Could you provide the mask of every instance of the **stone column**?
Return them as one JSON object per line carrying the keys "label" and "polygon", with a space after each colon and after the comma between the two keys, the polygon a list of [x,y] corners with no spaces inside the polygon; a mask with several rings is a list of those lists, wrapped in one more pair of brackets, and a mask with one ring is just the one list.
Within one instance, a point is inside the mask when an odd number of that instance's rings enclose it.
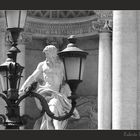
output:
{"label": "stone column", "polygon": [[113,97],[112,115],[112,128],[115,129],[137,129],[137,28],[136,15],[136,11],[134,10],[119,10],[117,11],[113,11],[113,63],[113,79],[112,77],[113,83],[113,91],[112,89]]}
{"label": "stone column", "polygon": [[100,30],[99,37],[99,53],[98,70],[98,129],[111,129],[111,111],[112,103],[111,105],[112,91],[112,57],[112,38],[111,40],[112,35],[111,31],[108,26],[107,22],[106,21],[104,28]]}

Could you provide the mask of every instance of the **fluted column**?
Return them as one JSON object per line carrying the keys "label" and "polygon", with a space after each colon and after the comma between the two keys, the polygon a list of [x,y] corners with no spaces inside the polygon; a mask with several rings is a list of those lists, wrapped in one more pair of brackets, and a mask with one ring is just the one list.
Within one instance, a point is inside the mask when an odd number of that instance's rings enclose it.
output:
{"label": "fluted column", "polygon": [[112,123],[113,129],[137,129],[137,24],[136,19],[137,21],[136,15],[136,11],[134,10],[119,10],[117,11],[113,11],[113,99],[112,97],[113,101],[112,100],[113,106],[112,110],[113,116]]}
{"label": "fluted column", "polygon": [[107,24],[107,21],[103,29],[100,29],[99,38],[99,53],[98,70],[98,129],[111,129],[111,102],[112,94],[111,96],[112,90],[112,70],[112,63],[111,59],[112,55],[112,41],[111,39],[112,33]]}

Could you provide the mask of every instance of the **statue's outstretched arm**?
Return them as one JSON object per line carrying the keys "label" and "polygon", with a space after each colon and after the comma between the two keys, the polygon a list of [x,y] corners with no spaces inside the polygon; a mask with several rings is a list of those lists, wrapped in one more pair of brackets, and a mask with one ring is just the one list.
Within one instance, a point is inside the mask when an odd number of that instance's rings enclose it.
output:
{"label": "statue's outstretched arm", "polygon": [[42,63],[39,63],[36,69],[27,79],[21,87],[20,89],[20,93],[19,94],[23,92],[26,88],[27,87],[32,83],[36,81],[36,79],[42,72]]}

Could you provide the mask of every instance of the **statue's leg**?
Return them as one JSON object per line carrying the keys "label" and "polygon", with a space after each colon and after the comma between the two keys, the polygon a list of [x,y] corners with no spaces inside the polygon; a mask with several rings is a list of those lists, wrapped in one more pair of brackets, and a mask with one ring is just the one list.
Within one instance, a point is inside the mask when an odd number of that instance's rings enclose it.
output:
{"label": "statue's leg", "polygon": [[41,125],[42,117],[37,120],[36,121],[33,128],[35,130],[39,130]]}
{"label": "statue's leg", "polygon": [[[62,105],[61,105],[59,100],[55,98],[51,99],[51,100],[49,104],[49,107],[52,113],[53,112],[55,115],[56,116],[60,116],[64,114],[63,110]],[[67,120],[61,121],[60,121],[53,119],[53,123],[55,130],[60,130],[64,129],[67,123]]]}
{"label": "statue's leg", "polygon": [[60,121],[56,120],[53,120],[53,124],[54,124],[56,130],[64,130],[66,128],[67,124],[67,120]]}
{"label": "statue's leg", "polygon": [[44,114],[41,125],[40,130],[54,130],[53,122],[51,121],[53,121],[52,118],[51,118],[46,114]]}
{"label": "statue's leg", "polygon": [[61,121],[60,121],[53,119],[53,123],[55,128],[55,130],[62,130],[63,128],[61,126]]}
{"label": "statue's leg", "polygon": [[[60,113],[62,109],[62,107],[59,100],[56,98],[52,98],[49,103],[49,107],[51,111],[51,112],[55,114],[55,116],[57,116],[62,115]],[[62,129],[61,122],[57,120],[53,119],[52,123],[53,121],[53,125],[55,129],[55,130],[59,130]]]}
{"label": "statue's leg", "polygon": [[[55,130],[57,130],[61,129],[61,125],[60,121],[53,119],[51,121],[47,121],[52,125],[53,125]],[[54,116],[58,116],[58,112],[56,108],[56,106],[52,105],[50,107],[51,112],[52,112],[56,115]]]}
{"label": "statue's leg", "polygon": [[48,130],[54,130],[55,128],[53,124],[53,119],[49,119],[47,122],[47,126]]}

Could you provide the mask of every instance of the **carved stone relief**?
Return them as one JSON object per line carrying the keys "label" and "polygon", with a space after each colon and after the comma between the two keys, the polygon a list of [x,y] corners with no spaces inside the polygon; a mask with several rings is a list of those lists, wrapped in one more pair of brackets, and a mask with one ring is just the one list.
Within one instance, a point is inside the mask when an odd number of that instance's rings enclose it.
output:
{"label": "carved stone relief", "polygon": [[99,32],[104,32],[108,31],[112,32],[112,30],[113,26],[112,28],[113,25],[111,20],[98,20],[95,22],[96,21],[92,21],[92,28],[95,30]]}

